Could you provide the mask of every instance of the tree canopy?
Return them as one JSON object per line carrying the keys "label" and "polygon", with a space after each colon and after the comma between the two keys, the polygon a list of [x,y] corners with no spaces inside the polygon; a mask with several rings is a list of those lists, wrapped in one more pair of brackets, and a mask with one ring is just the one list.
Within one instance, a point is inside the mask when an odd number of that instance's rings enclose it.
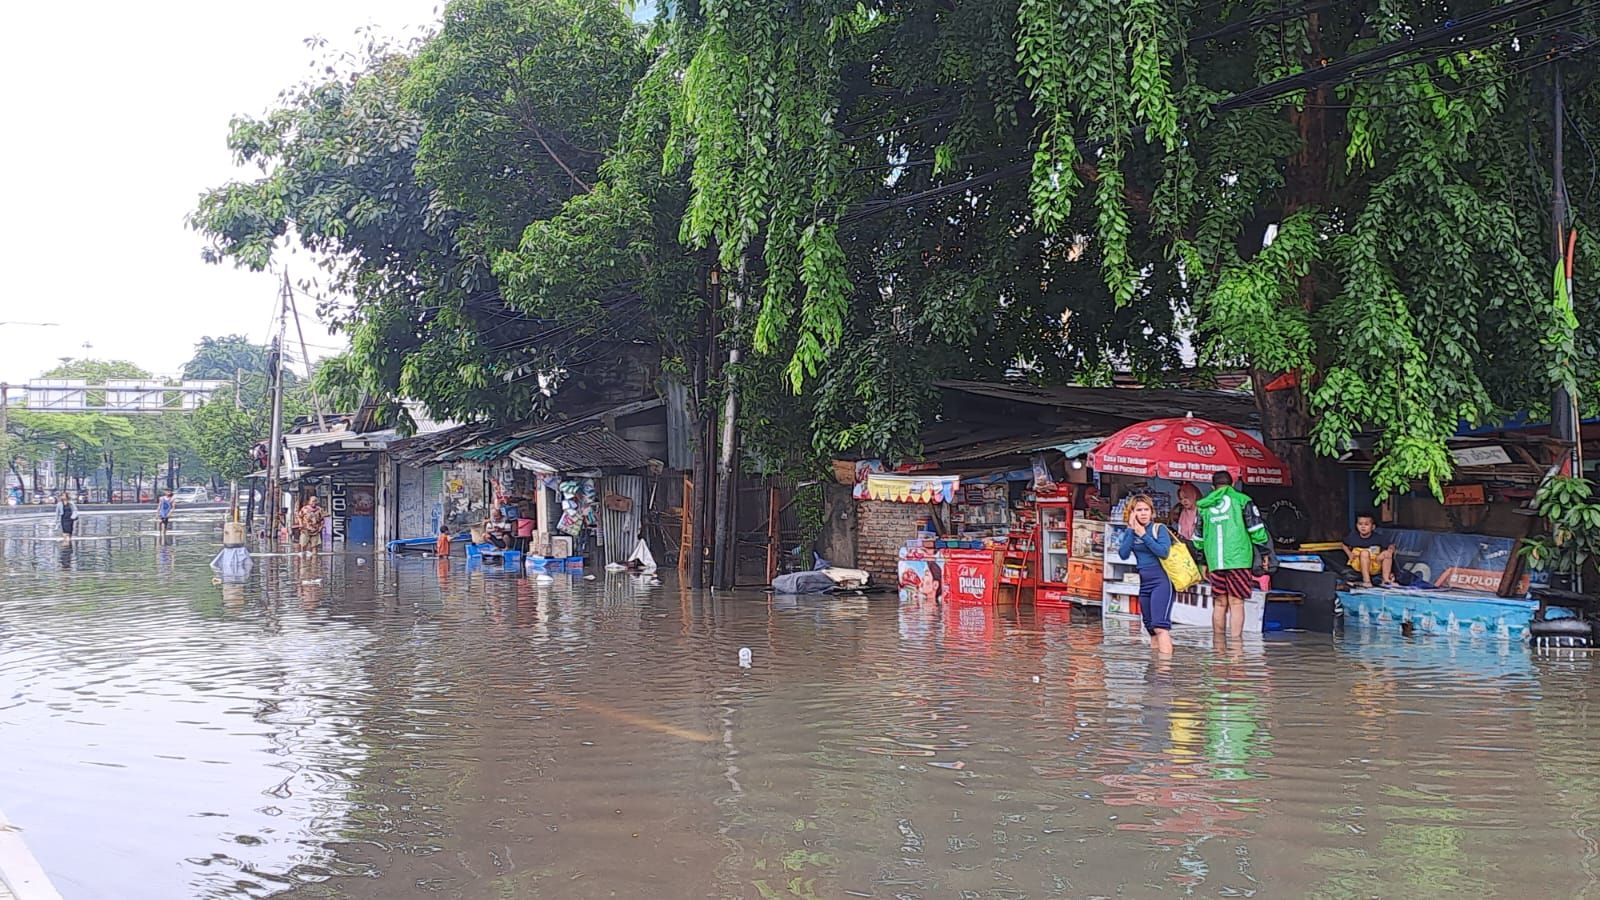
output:
{"label": "tree canopy", "polygon": [[[1556,384],[1591,391],[1600,361],[1598,244],[1578,227],[1574,295],[1552,289],[1552,232],[1597,219],[1594,154],[1573,152],[1600,134],[1600,95],[1581,62],[1598,14],[1585,4],[1364,0],[1346,5],[1154,0],[883,0],[786,5],[744,0],[663,3],[652,27],[634,26],[607,0],[455,0],[434,36],[411,46],[382,48],[357,68],[290,90],[267,116],[235,120],[229,144],[263,174],[204,195],[192,221],[212,239],[211,255],[260,269],[289,236],[325,259],[330,282],[354,304],[325,310],[352,334],[352,353],[329,370],[372,396],[419,398],[438,416],[524,418],[543,404],[548,386],[600,341],[655,341],[675,372],[692,370],[709,336],[754,352],[728,370],[741,384],[743,428],[754,457],[788,467],[840,449],[911,456],[938,377],[1019,375],[1041,381],[1096,381],[1119,369],[1156,384],[1178,367],[1247,365],[1255,374],[1268,438],[1297,463],[1371,439],[1380,492],[1448,477],[1444,440],[1463,422],[1545,405]],[[1558,77],[1567,94],[1569,216],[1551,221],[1552,88]],[[749,311],[717,310],[707,288],[713,262]],[[1260,385],[1288,372],[1298,387],[1268,394]]]}

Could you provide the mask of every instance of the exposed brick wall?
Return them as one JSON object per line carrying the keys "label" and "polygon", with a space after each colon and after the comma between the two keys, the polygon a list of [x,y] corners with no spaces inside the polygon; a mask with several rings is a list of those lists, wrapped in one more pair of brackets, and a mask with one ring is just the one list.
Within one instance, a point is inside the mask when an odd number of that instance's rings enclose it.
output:
{"label": "exposed brick wall", "polygon": [[857,502],[856,567],[869,572],[875,583],[888,586],[895,585],[899,548],[919,530],[930,514],[931,509],[928,505],[865,500]]}

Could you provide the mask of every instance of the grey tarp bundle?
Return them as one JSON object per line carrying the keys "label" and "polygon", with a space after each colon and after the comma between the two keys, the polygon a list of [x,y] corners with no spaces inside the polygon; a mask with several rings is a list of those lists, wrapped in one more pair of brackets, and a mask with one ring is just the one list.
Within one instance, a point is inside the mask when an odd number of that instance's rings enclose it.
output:
{"label": "grey tarp bundle", "polygon": [[247,549],[243,547],[229,547],[221,550],[209,565],[225,581],[238,580],[242,581],[250,575],[253,569],[253,561]]}
{"label": "grey tarp bundle", "polygon": [[775,577],[772,583],[773,592],[780,594],[815,594],[832,592],[837,586],[833,579],[820,571],[809,571],[782,574]]}

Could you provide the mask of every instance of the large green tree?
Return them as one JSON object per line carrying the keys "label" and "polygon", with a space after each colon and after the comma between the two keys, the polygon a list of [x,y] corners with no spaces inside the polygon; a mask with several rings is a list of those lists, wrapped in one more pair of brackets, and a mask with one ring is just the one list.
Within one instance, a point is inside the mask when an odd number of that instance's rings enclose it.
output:
{"label": "large green tree", "polygon": [[[183,421],[185,442],[203,469],[224,481],[241,479],[255,470],[251,452],[256,443],[269,439],[271,424],[271,347],[251,343],[247,338],[235,335],[218,338],[204,337],[183,370],[188,378],[226,378],[236,383],[216,393]],[[285,387],[283,416],[286,422],[308,413],[312,405],[309,394],[316,386],[298,383],[292,371],[284,370]],[[354,410],[356,400],[347,407]]]}
{"label": "large green tree", "polygon": [[420,46],[380,48],[354,72],[300,86],[266,117],[235,119],[229,142],[241,162],[260,164],[262,178],[227,185],[202,197],[192,222],[211,238],[210,258],[263,269],[290,235],[325,261],[329,276],[325,286],[352,299],[349,306],[324,305],[323,312],[351,336],[350,360],[332,366],[330,376],[347,376],[341,393],[391,401],[400,396],[423,401],[436,416],[465,419],[527,417],[544,402],[546,383],[597,331],[575,306],[557,317],[509,303],[493,270],[497,253],[515,249],[525,225],[558,214],[566,200],[593,192],[617,134],[622,109],[644,62],[640,32],[614,4],[603,0],[462,0],[447,6],[440,32]]}
{"label": "large green tree", "polygon": [[[207,194],[194,218],[219,257],[262,268],[290,234],[328,260],[333,284],[356,299],[334,315],[352,333],[352,354],[329,369],[353,393],[421,398],[439,416],[526,417],[544,398],[543,387],[599,340],[650,340],[693,369],[709,335],[755,352],[724,371],[739,383],[746,438],[762,464],[788,468],[840,448],[913,455],[934,379],[953,375],[1091,381],[1125,368],[1154,383],[1181,364],[1250,366],[1268,437],[1335,522],[1338,491],[1316,484],[1313,452],[1336,453],[1358,438],[1374,440],[1380,491],[1448,476],[1444,442],[1460,422],[1542,405],[1557,383],[1587,391],[1597,380],[1596,243],[1580,229],[1572,316],[1550,290],[1551,63],[1584,48],[1595,15],[1586,4],[1358,0],[1352,4],[1128,0],[884,0],[791,4],[722,0],[665,4],[647,36],[601,0],[456,0],[432,39],[377,54],[356,73],[302,86],[265,118],[236,121],[231,145],[264,176]],[[1581,148],[1600,129],[1596,88],[1567,65],[1568,126]],[[702,301],[712,261],[746,314]],[[1571,190],[1577,222],[1598,219],[1593,190]],[[1594,174],[1592,154],[1572,154],[1573,171]],[[1263,390],[1280,373],[1295,375],[1290,391]]]}
{"label": "large green tree", "polygon": [[[1296,372],[1299,389],[1259,395],[1269,439],[1310,479],[1310,448],[1333,454],[1361,433],[1375,434],[1379,490],[1401,489],[1417,477],[1437,485],[1450,471],[1444,442],[1461,420],[1476,421],[1504,410],[1539,407],[1557,382],[1589,388],[1596,382],[1595,245],[1580,231],[1576,328],[1552,295],[1549,256],[1550,62],[1594,32],[1594,9],[1575,1],[1534,4],[1377,0],[1340,5],[1138,0],[1022,0],[989,4],[890,2],[777,5],[751,0],[706,0],[669,9],[697,41],[683,83],[679,133],[690,145],[693,189],[685,233],[759,269],[762,299],[755,348],[781,354],[797,387],[827,375],[830,351],[862,358],[847,325],[918,264],[904,259],[857,291],[863,264],[841,229],[861,215],[930,215],[923,232],[943,230],[952,215],[979,215],[994,184],[1021,177],[1030,188],[1028,210],[1010,226],[1021,239],[1036,229],[1057,251],[1024,277],[1053,280],[1088,265],[1099,270],[1108,304],[1090,300],[1098,319],[1137,309],[1156,324],[1192,314],[1200,348],[1211,360],[1244,362],[1264,376]],[[1568,79],[1570,125],[1584,141],[1600,124],[1593,82]],[[858,110],[881,94],[894,112],[863,130]],[[1039,307],[989,284],[1004,317]],[[863,366],[856,395],[882,393],[870,375],[894,368]],[[935,41],[905,49],[906,36],[948,33],[954,53]],[[1580,221],[1595,220],[1592,192],[1574,197]],[[999,97],[993,124],[974,115]],[[1303,89],[1275,89],[1282,79],[1303,76]],[[936,211],[952,196],[961,213]],[[927,182],[903,177],[926,167]]]}

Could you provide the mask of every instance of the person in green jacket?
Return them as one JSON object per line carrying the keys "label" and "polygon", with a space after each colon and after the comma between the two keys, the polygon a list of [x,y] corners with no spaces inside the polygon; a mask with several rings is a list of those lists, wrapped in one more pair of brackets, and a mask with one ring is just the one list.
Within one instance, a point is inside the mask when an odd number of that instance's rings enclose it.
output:
{"label": "person in green jacket", "polygon": [[1261,514],[1251,499],[1233,486],[1233,477],[1226,470],[1213,474],[1214,491],[1196,502],[1198,517],[1196,537],[1206,559],[1209,583],[1213,594],[1213,628],[1219,637],[1229,632],[1235,637],[1242,637],[1245,621],[1245,602],[1257,585],[1253,571],[1255,546],[1267,546],[1270,539]]}

